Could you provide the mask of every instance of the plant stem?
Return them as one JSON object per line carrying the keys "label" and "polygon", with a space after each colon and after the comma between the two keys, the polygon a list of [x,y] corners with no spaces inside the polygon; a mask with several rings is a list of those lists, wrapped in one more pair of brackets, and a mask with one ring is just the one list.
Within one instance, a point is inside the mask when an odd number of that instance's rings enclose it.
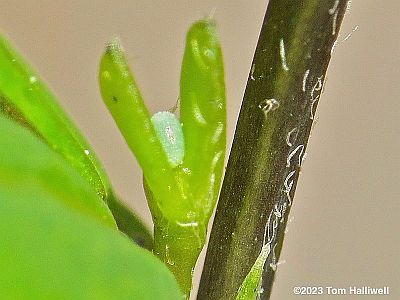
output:
{"label": "plant stem", "polygon": [[199,290],[198,299],[234,299],[240,286],[256,259],[263,245],[268,243],[272,246],[263,270],[261,298],[268,299],[270,295],[277,263],[281,250],[286,224],[318,102],[321,94],[329,61],[346,8],[347,1],[327,0],[323,1],[315,0],[294,1],[290,0],[271,0],[268,6],[247,84],[246,89],[214,222]]}
{"label": "plant stem", "polygon": [[143,183],[144,189],[152,215],[154,224],[154,247],[153,252],[159,259],[165,263],[174,275],[184,295],[185,299],[189,299],[192,285],[192,280],[194,268],[199,255],[205,243],[206,237],[206,222],[201,220],[185,224],[168,220],[161,213],[153,194],[144,178]]}
{"label": "plant stem", "polygon": [[117,224],[119,230],[125,234],[138,245],[150,251],[153,249],[153,238],[151,234],[140,218],[137,217],[133,211],[132,211],[126,206],[123,203],[115,194],[111,189],[108,194],[107,204],[113,215]]}
{"label": "plant stem", "polygon": [[200,253],[204,245],[206,235],[205,231],[199,232],[205,226],[187,227],[183,227],[173,223],[164,224],[162,223],[154,227],[154,254],[162,260],[168,267],[171,270],[180,286],[182,291],[185,295],[185,299],[189,299],[190,292],[192,287],[192,278],[195,264]]}

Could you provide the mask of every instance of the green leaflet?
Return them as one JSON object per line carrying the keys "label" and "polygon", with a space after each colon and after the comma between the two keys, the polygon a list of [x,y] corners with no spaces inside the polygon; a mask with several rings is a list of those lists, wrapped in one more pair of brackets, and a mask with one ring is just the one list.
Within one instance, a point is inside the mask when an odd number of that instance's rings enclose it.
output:
{"label": "green leaflet", "polygon": [[259,291],[262,278],[262,275],[265,263],[271,250],[269,242],[263,246],[259,255],[256,260],[251,269],[245,278],[238,291],[237,295],[236,300],[253,300],[257,299],[257,297],[261,292]]}
{"label": "green leaflet", "polygon": [[172,220],[180,220],[184,223],[187,218],[187,211],[190,211],[192,206],[187,200],[182,183],[179,179],[179,174],[182,168],[174,168],[169,161],[167,155],[151,121],[150,114],[145,105],[135,81],[130,71],[122,48],[118,40],[114,40],[108,45],[100,63],[99,78],[100,90],[104,101],[126,141],[129,147],[134,154],[143,171],[145,177],[152,191],[157,197],[159,207],[165,217]]}
{"label": "green leaflet", "polygon": [[147,230],[132,212],[127,209],[116,197],[113,192],[109,181],[95,154],[79,131],[60,106],[53,95],[34,71],[9,43],[0,34],[0,115],[4,115],[28,129],[57,153],[78,171],[91,185],[97,193],[110,207],[116,219],[119,228],[134,240],[141,240],[148,248],[152,243],[152,239]]}
{"label": "green leaflet", "polygon": [[149,252],[135,245],[117,231],[108,228],[74,210],[68,209],[61,202],[53,200],[53,195],[48,193],[48,189],[42,189],[39,185],[30,186],[26,185],[12,189],[0,182],[0,239],[2,243],[0,250],[0,299],[103,299],[131,299],[144,300],[157,299],[166,300],[183,299],[178,286],[172,275],[164,265]]}
{"label": "green leaflet", "polygon": [[222,51],[214,22],[208,19],[199,21],[192,25],[187,34],[185,51],[182,64],[180,84],[180,119],[183,124],[183,128],[185,143],[185,151],[184,164],[191,172],[190,185],[195,197],[204,199],[203,202],[206,218],[210,216],[214,208],[219,192],[223,170],[226,142],[226,102]]}
{"label": "green leaflet", "polygon": [[39,187],[47,192],[52,198],[64,203],[69,206],[95,218],[107,225],[116,228],[116,224],[112,215],[106,204],[97,196],[88,182],[82,178],[78,172],[57,154],[36,138],[27,130],[13,122],[0,115],[0,139],[1,143],[0,152],[0,184],[5,186],[11,190],[17,190],[26,186],[34,186]]}
{"label": "green leaflet", "polygon": [[164,261],[174,273],[187,298],[190,292],[192,270],[205,241],[208,221],[214,208],[219,191],[222,177],[226,142],[226,103],[222,53],[214,22],[208,19],[198,21],[192,25],[188,32],[181,73],[180,88],[180,121],[182,127],[172,114],[164,112],[158,113],[151,118],[128,65],[122,48],[117,40],[111,41],[101,59],[99,74],[100,89],[103,99],[131,150],[134,154],[143,171],[145,189],[155,226],[155,238],[154,253]]}

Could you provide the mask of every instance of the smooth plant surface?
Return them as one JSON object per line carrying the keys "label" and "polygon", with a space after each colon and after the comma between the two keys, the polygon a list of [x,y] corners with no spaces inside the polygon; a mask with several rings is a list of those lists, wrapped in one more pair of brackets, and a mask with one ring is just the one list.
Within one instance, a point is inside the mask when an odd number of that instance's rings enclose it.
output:
{"label": "smooth plant surface", "polygon": [[0,149],[0,236],[2,243],[0,254],[0,296],[9,299],[169,299],[181,299],[181,293],[175,280],[167,268],[147,251],[134,244],[117,230],[110,212],[89,183],[69,164],[27,130],[4,116],[0,116],[0,138],[2,142]]}
{"label": "smooth plant surface", "polygon": [[0,157],[0,175],[1,181],[4,185],[8,185],[12,189],[18,189],[27,186],[40,187],[48,192],[52,197],[77,210],[95,218],[102,223],[117,230],[115,221],[110,211],[104,202],[95,192],[90,184],[69,164],[47,146],[25,129],[18,127],[3,116],[0,115],[2,139]]}
{"label": "smooth plant surface", "polygon": [[186,45],[182,65],[180,87],[180,115],[179,120],[170,112],[160,112],[151,117],[128,66],[123,50],[118,40],[114,40],[108,46],[100,62],[99,79],[102,97],[143,171],[145,189],[154,222],[154,253],[165,262],[175,275],[184,293],[188,297],[191,287],[193,270],[199,254],[205,243],[207,225],[216,202],[221,181],[225,153],[226,133],[225,87],[221,48],[213,20],[206,19],[196,22],[188,31]]}
{"label": "smooth plant surface", "polygon": [[52,94],[38,76],[4,38],[0,38],[0,60],[1,64],[0,81],[1,110],[3,114],[7,114],[22,125],[31,129],[37,136],[45,141],[52,148],[68,159],[70,164],[80,171],[93,186],[98,194],[105,199],[110,185],[103,170],[99,166],[97,159],[88,144],[78,130],[67,116]]}

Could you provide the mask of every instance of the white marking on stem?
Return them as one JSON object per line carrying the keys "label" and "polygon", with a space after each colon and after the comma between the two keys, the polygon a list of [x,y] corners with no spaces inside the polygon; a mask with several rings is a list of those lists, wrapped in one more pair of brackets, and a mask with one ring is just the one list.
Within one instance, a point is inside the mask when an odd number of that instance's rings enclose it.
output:
{"label": "white marking on stem", "polygon": [[285,192],[290,192],[293,185],[293,180],[289,183],[288,183],[291,178],[295,173],[295,171],[291,171],[285,179],[284,184],[285,188]]}
{"label": "white marking on stem", "polygon": [[284,184],[285,189],[284,191],[287,197],[288,201],[288,205],[291,206],[292,203],[290,195],[290,192],[294,183],[294,182],[292,179],[289,184],[289,181],[291,178],[295,173],[295,171],[291,171],[287,176],[285,179]]}
{"label": "white marking on stem", "polygon": [[330,15],[333,15],[337,9],[340,1],[339,0],[335,0],[334,6],[333,7],[328,10],[330,11],[328,11]]}
{"label": "white marking on stem", "polygon": [[196,222],[182,223],[177,221],[176,220],[176,224],[182,227],[197,227],[199,225],[198,222]]}
{"label": "white marking on stem", "polygon": [[288,203],[284,202],[282,208],[282,217],[280,221],[282,224],[284,220],[284,216],[287,208],[287,204]]}
{"label": "white marking on stem", "polygon": [[273,246],[272,251],[272,262],[270,264],[271,269],[274,271],[276,271],[277,268],[276,259],[275,249],[277,245],[277,243]]}
{"label": "white marking on stem", "polygon": [[280,105],[278,101],[276,99],[272,98],[270,99],[266,99],[261,102],[258,107],[265,113],[266,116],[270,111],[276,110],[279,106]]}
{"label": "white marking on stem", "polygon": [[252,64],[250,76],[251,80],[255,81],[254,74],[255,68],[255,64]]}
{"label": "white marking on stem", "polygon": [[270,223],[272,215],[272,212],[271,212],[268,218],[266,226],[264,230],[263,244],[265,245],[266,243],[266,236],[268,242],[271,241],[270,232],[269,227],[270,229]]}
{"label": "white marking on stem", "polygon": [[319,95],[314,98],[312,100],[310,108],[310,119],[313,120],[314,120],[315,116],[314,113],[314,105],[317,100],[318,100],[320,95]]}
{"label": "white marking on stem", "polygon": [[300,167],[301,163],[301,156],[303,153],[304,149],[304,145],[302,144],[300,145],[299,145],[288,155],[287,159],[287,163],[286,167],[290,167],[290,161],[295,154],[296,154],[299,149],[301,149],[301,150],[298,157],[299,157],[299,161],[298,164]]}
{"label": "white marking on stem", "polygon": [[282,206],[279,210],[278,205],[279,204],[275,204],[274,207],[274,214],[277,218],[281,218],[282,216]]}
{"label": "white marking on stem", "polygon": [[337,20],[338,15],[338,11],[335,11],[333,18],[332,25],[332,35],[335,35],[336,34]]}
{"label": "white marking on stem", "polygon": [[313,99],[314,93],[315,91],[319,91],[322,90],[323,84],[323,80],[322,82],[323,74],[322,76],[317,78],[317,81],[313,87],[311,91],[311,96]]}
{"label": "white marking on stem", "polygon": [[304,74],[303,78],[302,87],[303,92],[307,91],[306,90],[306,82],[309,75],[310,70],[308,69],[307,69]]}
{"label": "white marking on stem", "polygon": [[286,58],[285,47],[283,38],[281,38],[280,41],[280,55],[282,63],[282,67],[285,71],[289,71],[289,67],[287,65]]}
{"label": "white marking on stem", "polygon": [[[336,39],[333,44],[330,52],[331,54],[332,55],[334,51],[338,44],[338,39]],[[339,39],[339,34],[338,37]]]}
{"label": "white marking on stem", "polygon": [[338,14],[338,10],[339,0],[335,0],[334,6],[330,9],[328,11],[329,15],[333,15],[332,26],[332,35],[335,35],[336,33],[337,20]]}
{"label": "white marking on stem", "polygon": [[[293,145],[294,140],[292,143],[291,136],[297,129],[297,127],[296,127],[294,128],[289,132],[288,133],[286,137],[286,144],[290,147],[294,146]],[[297,136],[297,132],[298,133],[297,131],[296,136],[294,139],[295,140]]]}

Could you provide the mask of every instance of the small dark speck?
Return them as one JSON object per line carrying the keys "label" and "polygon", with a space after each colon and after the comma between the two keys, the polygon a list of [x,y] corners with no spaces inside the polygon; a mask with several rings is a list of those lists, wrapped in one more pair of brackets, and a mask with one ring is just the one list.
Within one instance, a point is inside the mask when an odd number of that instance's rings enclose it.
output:
{"label": "small dark speck", "polygon": [[118,98],[116,96],[112,96],[112,100],[115,102],[118,102]]}

